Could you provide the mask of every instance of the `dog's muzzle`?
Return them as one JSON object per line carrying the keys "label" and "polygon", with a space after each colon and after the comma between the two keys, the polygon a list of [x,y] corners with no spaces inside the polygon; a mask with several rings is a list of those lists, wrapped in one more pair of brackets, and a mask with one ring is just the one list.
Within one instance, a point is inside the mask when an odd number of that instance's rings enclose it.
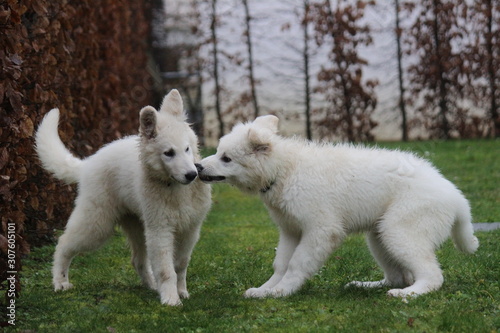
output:
{"label": "dog's muzzle", "polygon": [[222,181],[226,179],[226,177],[222,176],[215,176],[203,175],[201,172],[199,175],[200,180],[201,180],[204,182],[217,182]]}
{"label": "dog's muzzle", "polygon": [[217,182],[225,180],[227,178],[224,176],[217,176],[207,175],[203,173],[204,168],[201,164],[197,163],[195,165],[197,169],[198,173],[198,177],[204,182],[208,182],[206,183],[213,182]]}

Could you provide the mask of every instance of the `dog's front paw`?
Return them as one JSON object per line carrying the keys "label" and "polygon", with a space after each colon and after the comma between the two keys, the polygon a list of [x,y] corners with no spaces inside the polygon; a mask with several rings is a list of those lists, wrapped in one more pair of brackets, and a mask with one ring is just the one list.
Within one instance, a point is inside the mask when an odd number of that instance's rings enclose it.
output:
{"label": "dog's front paw", "polygon": [[244,297],[249,298],[263,298],[267,296],[268,296],[268,291],[267,289],[257,288],[250,288],[244,293]]}
{"label": "dog's front paw", "polygon": [[73,288],[73,284],[70,284],[72,283],[65,281],[67,282],[58,282],[54,281],[54,291],[62,291],[67,290]]}
{"label": "dog's front paw", "polygon": [[277,287],[273,287],[275,288],[272,288],[267,291],[267,295],[275,298],[284,297],[291,295],[294,291],[293,290]]}
{"label": "dog's front paw", "polygon": [[388,295],[393,297],[397,297],[406,299],[408,297],[416,297],[420,294],[408,288],[404,288],[406,289],[392,289],[387,292]]}
{"label": "dog's front paw", "polygon": [[179,297],[182,299],[188,299],[190,296],[189,292],[186,290],[179,290]]}
{"label": "dog's front paw", "polygon": [[179,295],[175,294],[177,295],[173,296],[167,297],[169,296],[163,297],[162,295],[161,300],[161,304],[171,306],[181,306],[182,304],[181,299],[180,301]]}

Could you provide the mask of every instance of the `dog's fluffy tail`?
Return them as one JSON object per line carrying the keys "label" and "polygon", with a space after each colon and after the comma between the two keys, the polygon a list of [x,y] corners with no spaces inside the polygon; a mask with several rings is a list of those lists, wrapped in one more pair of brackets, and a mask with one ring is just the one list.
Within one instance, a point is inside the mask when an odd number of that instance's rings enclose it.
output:
{"label": "dog's fluffy tail", "polygon": [[57,109],[52,109],[43,119],[36,133],[36,149],[38,156],[41,161],[44,168],[55,175],[59,179],[69,184],[77,183],[79,179],[80,169],[83,161],[77,158],[65,147],[58,134],[59,110]]}
{"label": "dog's fluffy tail", "polygon": [[479,245],[478,239],[474,236],[474,232],[472,223],[472,219],[470,211],[470,207],[466,199],[464,197],[464,203],[460,205],[460,209],[458,213],[456,218],[455,223],[452,228],[452,238],[454,242],[456,248],[463,252],[468,253],[474,253],[478,249]]}

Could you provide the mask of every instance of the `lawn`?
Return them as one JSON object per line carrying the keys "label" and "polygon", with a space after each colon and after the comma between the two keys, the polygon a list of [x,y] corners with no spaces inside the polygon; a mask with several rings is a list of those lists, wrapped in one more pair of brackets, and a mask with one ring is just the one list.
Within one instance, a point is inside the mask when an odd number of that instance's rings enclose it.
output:
{"label": "lawn", "polygon": [[[500,231],[477,232],[481,245],[476,255],[465,255],[455,250],[450,240],[437,252],[445,277],[445,283],[439,291],[406,302],[385,296],[386,289],[374,290],[344,289],[343,285],[354,279],[367,280],[380,279],[382,274],[369,253],[362,235],[352,235],[331,257],[322,269],[296,294],[287,298],[255,300],[241,297],[246,288],[261,285],[272,273],[272,265],[278,234],[258,197],[248,196],[223,183],[213,187],[213,207],[202,230],[201,238],[195,249],[188,273],[188,286],[192,297],[180,307],[161,306],[156,293],[141,286],[131,264],[123,234],[119,231],[102,250],[75,258],[71,267],[71,280],[75,285],[75,289],[57,293],[52,292],[50,268],[54,245],[36,249],[24,261],[22,276],[23,290],[17,302],[17,330],[37,332],[336,332],[497,332],[500,328]],[[452,141],[444,142],[390,143],[382,146],[413,151],[433,161],[445,176],[457,184],[471,201],[475,220],[479,222],[500,221],[500,141]]]}

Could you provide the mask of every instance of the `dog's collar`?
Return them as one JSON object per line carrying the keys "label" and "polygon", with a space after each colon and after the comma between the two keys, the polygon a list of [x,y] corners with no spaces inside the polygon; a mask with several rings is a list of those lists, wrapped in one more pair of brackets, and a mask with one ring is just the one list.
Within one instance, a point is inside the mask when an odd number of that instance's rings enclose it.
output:
{"label": "dog's collar", "polygon": [[264,194],[265,193],[269,191],[276,182],[274,179],[273,181],[272,181],[265,187],[260,189],[260,192]]}

